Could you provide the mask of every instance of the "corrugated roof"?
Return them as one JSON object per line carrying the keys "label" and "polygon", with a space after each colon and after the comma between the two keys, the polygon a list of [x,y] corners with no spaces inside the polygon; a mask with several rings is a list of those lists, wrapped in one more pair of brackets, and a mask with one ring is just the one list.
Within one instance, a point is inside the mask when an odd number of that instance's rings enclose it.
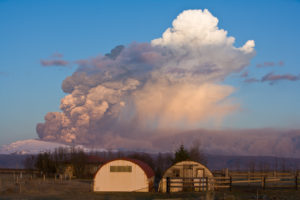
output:
{"label": "corrugated roof", "polygon": [[148,178],[152,178],[155,175],[154,172],[150,166],[144,162],[139,160],[128,158],[121,158],[117,159],[114,159],[107,162],[102,165],[97,171],[95,175],[98,173],[103,166],[111,162],[118,160],[123,160],[135,163],[136,164],[141,167],[141,168],[145,173]]}

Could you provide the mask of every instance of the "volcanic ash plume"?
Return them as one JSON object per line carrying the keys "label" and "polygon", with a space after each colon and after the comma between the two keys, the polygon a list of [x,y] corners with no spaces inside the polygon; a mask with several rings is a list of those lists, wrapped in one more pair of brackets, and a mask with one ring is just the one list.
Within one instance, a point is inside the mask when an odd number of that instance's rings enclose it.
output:
{"label": "volcanic ash plume", "polygon": [[79,66],[76,72],[71,76],[66,78],[62,85],[63,91],[69,94],[61,100],[60,108],[63,112],[51,112],[45,115],[45,122],[37,125],[37,132],[40,139],[87,144],[96,143],[100,145],[111,145],[112,138],[119,142],[118,147],[141,145],[145,147],[146,143],[139,142],[146,137],[145,133],[153,132],[169,128],[173,128],[186,130],[192,127],[196,127],[201,122],[210,121],[218,121],[238,107],[229,97],[234,91],[233,87],[220,83],[230,74],[241,71],[248,65],[250,60],[254,55],[254,41],[247,41],[244,46],[238,48],[233,46],[235,38],[227,36],[227,31],[217,28],[218,20],[207,10],[188,10],[181,13],[173,22],[172,27],[167,29],[160,38],[155,39],[150,43],[134,43],[125,47],[120,45],[104,56],[100,55],[91,59],[77,61]]}

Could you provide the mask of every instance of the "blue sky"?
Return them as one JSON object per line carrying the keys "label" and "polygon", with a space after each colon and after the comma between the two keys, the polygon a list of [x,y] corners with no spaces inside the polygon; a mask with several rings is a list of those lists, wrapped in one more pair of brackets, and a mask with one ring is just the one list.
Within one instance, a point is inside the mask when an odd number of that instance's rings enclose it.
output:
{"label": "blue sky", "polygon": [[[37,137],[35,129],[37,123],[42,122],[46,113],[50,111],[59,111],[60,99],[65,95],[61,89],[61,82],[76,70],[76,66],[68,67],[43,67],[40,63],[40,59],[49,59],[54,53],[58,52],[64,55],[63,59],[73,61],[107,53],[115,46],[121,44],[127,45],[133,42],[149,42],[153,39],[159,37],[171,24],[178,14],[187,9],[207,9],[219,19],[219,27],[228,31],[229,35],[235,37],[236,41],[235,45],[239,47],[248,40],[253,39],[256,44],[256,54],[247,70],[251,77],[259,79],[268,73],[299,75],[300,29],[300,2],[291,0],[281,1],[187,1],[166,0],[162,1],[40,1],[11,1],[0,0],[0,94],[1,98],[0,111],[0,145],[9,143],[18,140]],[[278,81],[273,84],[266,82],[245,83],[238,73],[225,80],[225,83],[232,85],[238,90],[232,95],[242,106],[241,110],[226,118],[221,127],[228,128],[261,128],[270,127],[274,128],[295,129],[300,128],[300,81],[290,81],[286,80]],[[272,62],[277,66],[263,67],[256,67],[266,62]],[[277,65],[280,61],[284,62],[283,66]]]}

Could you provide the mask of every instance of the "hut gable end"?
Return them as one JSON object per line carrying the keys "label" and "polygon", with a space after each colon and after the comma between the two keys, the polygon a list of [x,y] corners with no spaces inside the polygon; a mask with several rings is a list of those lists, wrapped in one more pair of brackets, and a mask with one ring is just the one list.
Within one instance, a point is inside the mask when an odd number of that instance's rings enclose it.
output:
{"label": "hut gable end", "polygon": [[133,159],[129,159],[125,158],[126,159],[115,159],[105,163],[98,170],[94,178],[94,191],[104,191],[108,192],[117,191],[124,191],[131,192],[129,191],[142,192],[146,192],[150,191],[153,186],[154,177],[154,173],[152,169],[146,164],[141,161]]}

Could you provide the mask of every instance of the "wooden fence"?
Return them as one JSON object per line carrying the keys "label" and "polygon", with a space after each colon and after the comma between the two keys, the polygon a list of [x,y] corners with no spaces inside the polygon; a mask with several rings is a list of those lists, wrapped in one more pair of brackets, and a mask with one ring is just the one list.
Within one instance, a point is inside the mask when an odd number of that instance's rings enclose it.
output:
{"label": "wooden fence", "polygon": [[262,188],[262,189],[271,188],[283,188],[298,189],[300,182],[300,176],[291,176],[280,174],[282,176],[277,175],[275,176],[257,176],[259,175],[253,176],[239,176],[217,177],[205,177],[199,178],[189,177],[190,178],[175,177],[177,178],[169,177],[166,178],[166,192],[179,191],[205,191],[212,190],[227,189],[232,190],[233,187],[238,186],[250,186],[250,185]]}
{"label": "wooden fence", "polygon": [[230,177],[228,176],[235,177],[254,177],[273,176],[273,177],[280,176],[278,177],[287,176],[300,176],[300,172],[299,170],[297,171],[231,171],[227,169],[223,169],[225,170],[217,170],[213,171],[214,176],[220,177],[218,176],[223,176]]}
{"label": "wooden fence", "polygon": [[0,174],[14,174],[19,173],[34,174],[38,174],[41,172],[38,170],[22,169],[18,169],[4,168],[0,168]]}
{"label": "wooden fence", "polygon": [[209,190],[209,179],[208,177],[194,178],[190,178],[184,177],[186,178],[180,177],[167,177],[166,180],[166,192],[168,193],[172,191],[205,191]]}

